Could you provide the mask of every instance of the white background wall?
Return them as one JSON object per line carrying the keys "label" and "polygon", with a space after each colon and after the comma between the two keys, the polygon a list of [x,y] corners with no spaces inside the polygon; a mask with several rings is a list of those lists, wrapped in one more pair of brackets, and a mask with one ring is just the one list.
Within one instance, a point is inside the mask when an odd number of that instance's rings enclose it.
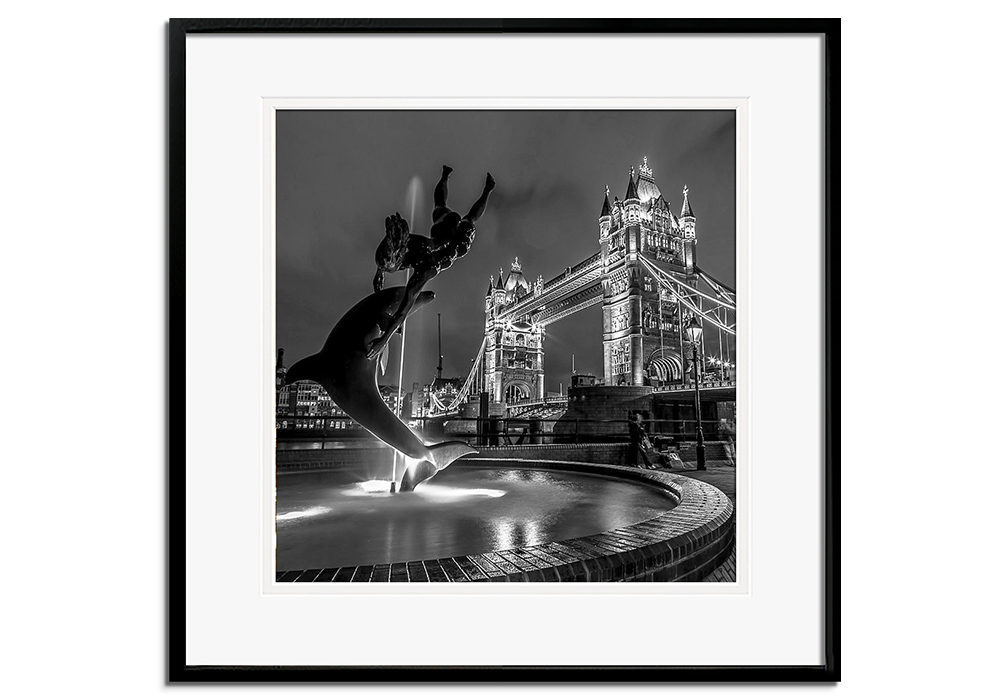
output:
{"label": "white background wall", "polygon": [[[268,16],[277,6],[259,2],[92,3],[15,5],[7,11],[3,41],[3,239],[0,269],[4,338],[0,359],[8,372],[3,412],[4,523],[2,597],[5,646],[2,683],[13,697],[96,695],[144,699],[164,692],[164,377],[166,18],[173,16]],[[934,5],[816,2],[806,6],[817,15],[844,15],[843,66],[843,648],[844,683],[837,687],[671,687],[673,697],[785,696],[832,692],[844,697],[988,694],[986,671],[996,650],[995,531],[997,391],[990,328],[995,308],[974,297],[994,293],[997,226],[992,206],[998,192],[995,27],[977,2]],[[172,689],[191,697],[330,693],[328,688],[241,687]],[[744,2],[662,3],[663,14],[738,15],[750,9]],[[322,3],[282,4],[282,16],[357,15],[353,4]],[[653,7],[573,2],[573,13],[647,15]],[[483,8],[490,14],[559,15],[559,7],[530,2]],[[91,420],[111,413],[124,426],[112,451]],[[801,3],[758,2],[751,9],[774,16],[802,14]],[[414,697],[465,696],[466,689],[417,687],[405,691]],[[524,692],[596,697],[609,691],[589,686]],[[897,533],[896,549],[874,546],[873,528]],[[462,3],[434,3],[440,17],[468,14]],[[350,688],[338,693],[381,696],[402,690]],[[383,16],[405,15],[405,3],[384,3]],[[653,696],[665,690],[646,686],[617,692]],[[510,689],[489,687],[474,692],[505,697]],[[958,290],[943,294],[932,285],[957,282]]]}

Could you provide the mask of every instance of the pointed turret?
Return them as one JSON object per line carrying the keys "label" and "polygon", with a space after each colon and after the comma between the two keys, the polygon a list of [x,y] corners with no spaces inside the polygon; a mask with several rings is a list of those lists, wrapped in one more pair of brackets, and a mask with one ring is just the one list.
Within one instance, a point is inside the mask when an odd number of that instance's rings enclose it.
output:
{"label": "pointed turret", "polygon": [[495,309],[498,309],[507,303],[508,301],[506,293],[503,288],[504,278],[502,266],[499,270],[499,280],[494,284],[492,276],[491,275],[492,297],[492,304]]}
{"label": "pointed turret", "polygon": [[638,200],[639,198],[634,177],[634,168],[630,167],[629,183],[627,189],[624,202],[628,202],[631,200]]}
{"label": "pointed turret", "polygon": [[609,199],[610,195],[609,187],[606,184],[605,191],[605,195],[603,205],[599,219],[599,230],[601,239],[609,235],[612,225],[612,206]]}
{"label": "pointed turret", "polygon": [[684,204],[681,205],[681,223],[682,227],[689,220],[693,230],[695,219],[694,212],[691,208],[691,202],[688,198],[688,190],[687,185],[684,185]]}
{"label": "pointed turret", "polygon": [[684,237],[692,239],[696,237],[696,219],[691,208],[688,195],[689,191],[685,184],[683,191],[683,202],[681,214],[679,218],[679,224]]}
{"label": "pointed turret", "polygon": [[634,168],[630,167],[629,183],[624,201],[624,224],[633,224],[639,221],[640,214],[640,199],[637,192],[634,174]]}
{"label": "pointed turret", "polygon": [[601,211],[600,218],[609,217],[611,216],[611,204],[609,199],[610,195],[609,187],[606,184],[603,206]]}
{"label": "pointed turret", "polygon": [[494,289],[494,279],[492,275],[490,275],[490,279],[487,291],[485,296],[487,297],[491,296]]}
{"label": "pointed turret", "polygon": [[685,184],[683,191],[683,201],[682,210],[680,215],[682,218],[687,217],[694,217],[693,211],[690,206],[688,194],[689,191],[687,186]]}

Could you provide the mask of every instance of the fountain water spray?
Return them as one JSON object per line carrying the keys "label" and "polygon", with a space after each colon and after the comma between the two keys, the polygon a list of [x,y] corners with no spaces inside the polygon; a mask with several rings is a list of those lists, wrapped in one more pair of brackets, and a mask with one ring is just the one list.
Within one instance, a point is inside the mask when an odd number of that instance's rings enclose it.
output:
{"label": "fountain water spray", "polygon": [[[411,230],[415,229],[415,217],[417,201],[422,194],[422,183],[418,175],[411,178],[407,191],[407,199],[409,203],[409,221]],[[401,417],[402,413],[403,365],[404,360],[406,323],[404,322],[400,329],[401,336],[397,388],[397,415]],[[398,461],[401,455],[394,451],[392,478],[390,488],[390,493],[396,493],[396,473]],[[411,271],[407,269],[407,284],[409,281]],[[404,474],[408,465],[404,464]]]}

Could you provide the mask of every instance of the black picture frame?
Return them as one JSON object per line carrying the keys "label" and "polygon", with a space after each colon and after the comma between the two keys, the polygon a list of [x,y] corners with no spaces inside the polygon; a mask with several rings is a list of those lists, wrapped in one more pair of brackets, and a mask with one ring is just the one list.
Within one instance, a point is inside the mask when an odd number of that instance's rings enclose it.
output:
{"label": "black picture frame", "polygon": [[[169,23],[168,204],[168,464],[167,523],[167,681],[173,683],[244,682],[629,682],[836,682],[840,680],[840,266],[840,53],[840,19],[264,19],[171,19]],[[193,666],[185,662],[185,492],[185,315],[186,185],[185,132],[186,38],[194,34],[253,34],[362,33],[454,33],[741,34],[821,34],[825,40],[824,281],[824,466],[824,592],[823,619],[825,663],[813,666],[432,666],[410,667],[364,666]]]}

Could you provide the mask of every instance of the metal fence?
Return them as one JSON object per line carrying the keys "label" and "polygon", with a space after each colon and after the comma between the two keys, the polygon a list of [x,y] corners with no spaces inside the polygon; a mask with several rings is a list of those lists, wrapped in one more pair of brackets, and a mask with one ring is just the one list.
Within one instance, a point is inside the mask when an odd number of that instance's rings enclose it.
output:
{"label": "metal fence", "polygon": [[[474,440],[476,445],[569,444],[604,442],[623,442],[629,440],[628,420],[571,419],[567,420],[520,418],[476,418],[443,420],[439,418],[423,417],[407,421],[424,438],[450,437]],[[371,438],[370,434],[359,425],[349,420],[350,428],[337,427],[337,423],[345,423],[345,418],[278,416],[276,430],[278,440],[310,440]],[[695,440],[697,423],[692,419],[647,419],[641,424],[651,440],[657,437],[674,441],[691,441]],[[724,421],[703,420],[702,425],[706,440],[724,439],[730,432]]]}

